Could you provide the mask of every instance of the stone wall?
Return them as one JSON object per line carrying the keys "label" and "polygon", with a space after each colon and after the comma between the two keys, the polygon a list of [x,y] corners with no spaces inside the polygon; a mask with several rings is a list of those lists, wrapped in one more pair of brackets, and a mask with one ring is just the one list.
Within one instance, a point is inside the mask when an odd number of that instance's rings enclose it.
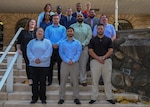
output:
{"label": "stone wall", "polygon": [[[6,14],[6,13],[4,14],[0,13],[0,21],[3,22],[4,31],[3,34],[4,32],[4,37],[3,42],[4,46],[7,46],[10,42],[14,36],[15,34],[15,28],[18,21],[24,18],[32,18],[37,19],[38,15],[39,14]],[[144,16],[140,15],[138,16],[132,15],[119,15],[119,19],[124,19],[129,21],[132,25],[134,29],[139,29],[146,28],[150,27],[149,22],[150,24],[150,15],[142,15]],[[114,21],[114,15],[110,15],[108,16],[109,18],[109,23],[113,23]],[[99,14],[98,16],[100,16]]]}
{"label": "stone wall", "polygon": [[150,97],[150,65],[150,41],[150,28],[145,29],[123,31],[123,30],[117,32],[118,40],[117,38],[114,42],[114,54],[112,57],[113,63],[112,82],[112,84],[116,87],[114,88],[123,89],[126,91],[129,92],[139,93],[138,94]]}

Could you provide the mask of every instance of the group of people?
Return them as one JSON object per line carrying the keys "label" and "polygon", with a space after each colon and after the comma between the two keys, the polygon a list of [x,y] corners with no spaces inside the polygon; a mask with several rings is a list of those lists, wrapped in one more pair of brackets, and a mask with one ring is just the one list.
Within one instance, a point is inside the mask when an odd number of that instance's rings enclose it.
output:
{"label": "group of people", "polygon": [[90,66],[91,71],[92,85],[92,92],[91,99],[88,104],[92,104],[97,101],[98,95],[98,88],[100,76],[102,75],[104,83],[105,93],[106,93],[107,101],[112,104],[116,104],[115,103],[112,98],[111,78],[112,66],[111,56],[113,52],[113,47],[112,43],[116,38],[116,33],[112,24],[108,24],[108,19],[105,14],[98,18],[95,17],[95,10],[91,9],[91,5],[89,2],[85,5],[87,6],[86,10],[82,11],[82,3],[76,3],[76,12],[73,13],[72,8],[67,8],[66,12],[66,16],[62,14],[62,8],[60,5],[56,7],[56,12],[51,11],[52,7],[49,3],[45,5],[44,10],[41,14],[40,12],[36,25],[36,19],[30,19],[27,23],[23,31],[19,35],[17,41],[17,49],[20,54],[22,54],[26,64],[26,72],[29,83],[32,87],[32,99],[30,103],[33,104],[37,102],[39,97],[42,103],[42,104],[46,104],[46,82],[48,82],[47,85],[51,85],[53,80],[53,67],[55,63],[57,63],[58,75],[58,83],[60,86],[59,95],[60,101],[59,99],[58,104],[63,104],[65,101],[65,95],[66,89],[65,89],[68,77],[69,76],[71,77],[70,81],[73,88],[73,96],[75,104],[81,104],[79,97],[79,84],[83,86],[87,86],[87,65]]}

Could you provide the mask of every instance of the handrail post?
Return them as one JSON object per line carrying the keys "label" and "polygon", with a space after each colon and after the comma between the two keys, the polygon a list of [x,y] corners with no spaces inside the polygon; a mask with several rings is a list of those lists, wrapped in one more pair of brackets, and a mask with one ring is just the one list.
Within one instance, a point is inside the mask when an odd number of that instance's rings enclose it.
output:
{"label": "handrail post", "polygon": [[18,70],[22,69],[22,55],[19,54],[18,58],[17,59],[17,69],[20,69]]}
{"label": "handrail post", "polygon": [[[12,68],[10,73],[7,79],[6,83],[6,87],[7,93],[9,93],[13,92],[13,68]],[[13,57],[7,57],[7,67],[8,67]]]}

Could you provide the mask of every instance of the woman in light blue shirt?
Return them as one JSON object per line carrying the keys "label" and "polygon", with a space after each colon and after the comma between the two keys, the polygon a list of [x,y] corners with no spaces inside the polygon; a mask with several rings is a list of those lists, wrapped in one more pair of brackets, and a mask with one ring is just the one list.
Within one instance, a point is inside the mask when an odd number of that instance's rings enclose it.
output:
{"label": "woman in light blue shirt", "polygon": [[[36,32],[36,39],[31,40],[28,44],[27,47],[27,54],[29,61],[30,70],[32,77],[33,82],[32,87],[32,92],[33,96],[32,97],[32,101],[29,103],[33,104],[37,102],[39,96],[42,103],[42,104],[46,104],[46,77],[48,73],[50,64],[50,58],[52,54],[52,45],[50,41],[44,38],[44,30],[42,28],[38,28]],[[39,84],[40,82],[40,86]]]}
{"label": "woman in light blue shirt", "polygon": [[44,11],[39,14],[37,22],[37,27],[40,27],[40,23],[41,23],[44,17],[45,12],[49,12],[50,16],[54,15],[54,12],[51,11],[52,6],[50,5],[52,4],[47,3],[44,7]]}

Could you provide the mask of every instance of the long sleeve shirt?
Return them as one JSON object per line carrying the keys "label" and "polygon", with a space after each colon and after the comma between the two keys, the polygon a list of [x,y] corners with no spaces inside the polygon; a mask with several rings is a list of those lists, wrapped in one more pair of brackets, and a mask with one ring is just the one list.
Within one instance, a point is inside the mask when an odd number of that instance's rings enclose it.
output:
{"label": "long sleeve shirt", "polygon": [[71,41],[70,41],[67,39],[66,39],[62,41],[59,48],[59,53],[62,60],[67,63],[68,63],[71,59],[73,63],[77,62],[78,61],[82,51],[82,47],[79,41],[75,39],[74,39]]}
{"label": "long sleeve shirt", "polygon": [[79,24],[78,22],[71,25],[71,27],[73,27],[75,32],[74,37],[75,39],[79,40],[82,45],[83,46],[84,46],[88,45],[90,40],[92,37],[92,32],[91,27],[87,24],[83,23]]}
{"label": "long sleeve shirt", "polygon": [[[115,34],[116,36],[116,32],[113,25],[109,24],[106,24],[104,30],[104,34],[105,36],[110,38],[111,39]],[[97,25],[95,25],[93,32],[93,36],[96,36],[97,34]]]}
{"label": "long sleeve shirt", "polygon": [[[31,40],[27,46],[27,54],[29,61],[29,66],[38,67],[49,67],[50,65],[50,58],[52,54],[52,45],[50,41],[46,39],[39,40],[35,39]],[[36,64],[35,61],[38,57],[39,58],[41,62],[42,63]]]}
{"label": "long sleeve shirt", "polygon": [[17,41],[17,45],[18,43],[21,47],[22,52],[25,54],[26,54],[26,52],[27,44],[28,44],[30,40],[34,39],[36,36],[36,31],[34,30],[35,31],[30,31],[22,30],[18,37],[16,43]]}
{"label": "long sleeve shirt", "polygon": [[44,30],[45,32],[46,27],[52,24],[52,22],[45,23],[47,22],[43,21],[40,23],[40,28],[41,26]]}
{"label": "long sleeve shirt", "polygon": [[55,44],[59,45],[60,41],[61,41],[66,38],[66,28],[63,26],[59,24],[60,25],[56,26],[53,24],[49,26],[48,26],[45,31],[45,38],[49,39],[51,41],[52,45]]}
{"label": "long sleeve shirt", "polygon": [[[45,12],[41,12],[38,17],[37,23],[37,27],[40,27],[40,24],[43,20]],[[54,12],[50,12],[50,16],[54,15]]]}

